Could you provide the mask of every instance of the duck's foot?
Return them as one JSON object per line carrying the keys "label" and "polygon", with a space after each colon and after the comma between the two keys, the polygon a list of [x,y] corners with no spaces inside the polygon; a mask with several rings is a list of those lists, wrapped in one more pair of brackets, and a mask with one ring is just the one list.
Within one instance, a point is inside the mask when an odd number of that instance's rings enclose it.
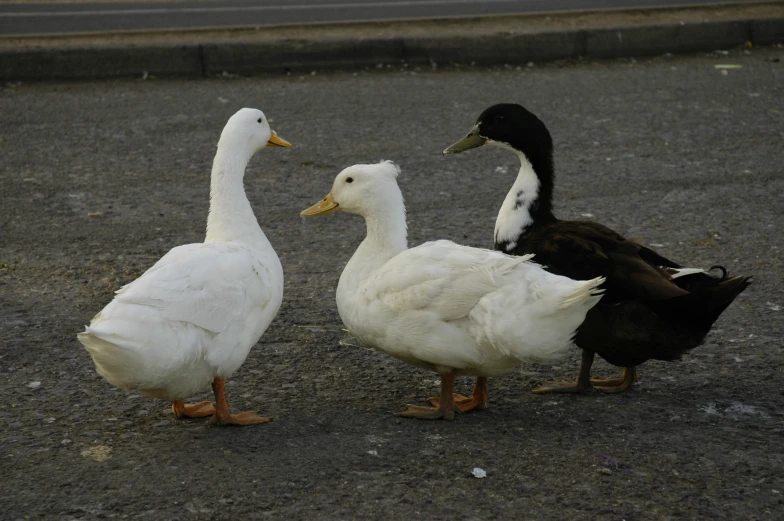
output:
{"label": "duck's foot", "polygon": [[590,371],[594,358],[594,352],[583,349],[582,354],[582,359],[580,369],[577,377],[574,382],[549,382],[533,390],[535,394],[562,393],[585,393],[591,391],[593,387],[591,382]]}
{"label": "duck's foot", "polygon": [[422,419],[437,419],[450,420],[454,419],[455,412],[461,412],[456,406],[450,409],[446,409],[441,407],[432,407],[413,405],[409,404],[406,410],[396,414],[402,417]]}
{"label": "duck's foot", "polygon": [[624,367],[623,377],[617,378],[599,378],[595,377],[591,379],[595,389],[607,393],[618,393],[626,391],[638,379],[635,366]]}
{"label": "duck's foot", "polygon": [[436,407],[432,407],[413,405],[409,405],[405,411],[398,413],[398,416],[411,418],[426,419],[437,419],[452,420],[456,412],[462,412],[455,403],[455,396],[453,393],[455,370],[441,375],[441,393],[439,401]]}
{"label": "duck's foot", "polygon": [[228,407],[225,397],[224,386],[224,378],[215,378],[212,384],[213,391],[216,399],[215,411],[210,419],[210,423],[214,425],[229,426],[229,425],[240,426],[250,425],[264,423],[271,421],[271,418],[261,416],[251,411],[246,411],[241,413],[231,414]]}
{"label": "duck's foot", "polygon": [[245,412],[223,415],[213,415],[210,420],[211,424],[216,425],[227,426],[231,425],[238,426],[243,426],[264,423],[271,421],[272,418],[261,416],[252,411],[245,411]]}
{"label": "duck's foot", "polygon": [[185,404],[183,400],[172,401],[172,411],[176,419],[193,418],[199,418],[208,416],[212,416],[215,412],[215,408],[212,402],[206,401],[193,404]]}
{"label": "duck's foot", "polygon": [[634,375],[634,382],[640,382],[640,376],[634,366],[629,367],[623,367],[623,375],[619,378],[603,378],[599,376],[591,376],[591,383],[599,385],[610,387],[622,385],[627,381],[629,371],[632,371]]}
{"label": "duck's foot", "polygon": [[582,384],[578,381],[574,381],[572,382],[548,382],[541,386],[534,389],[532,392],[538,394],[561,393],[585,393],[591,391],[592,385],[587,385]]}
{"label": "duck's foot", "polygon": [[[453,394],[455,406],[462,412],[466,412],[475,409],[486,409],[488,396],[487,381],[487,377],[477,377],[473,392],[471,397],[467,397],[457,394]],[[428,400],[432,405],[438,407],[440,403],[440,397],[433,397]]]}

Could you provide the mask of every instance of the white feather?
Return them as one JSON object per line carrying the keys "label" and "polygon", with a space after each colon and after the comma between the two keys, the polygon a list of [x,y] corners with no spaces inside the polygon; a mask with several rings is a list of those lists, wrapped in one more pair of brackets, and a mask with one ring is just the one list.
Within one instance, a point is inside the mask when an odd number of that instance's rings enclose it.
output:
{"label": "white feather", "polygon": [[540,182],[531,164],[525,155],[505,143],[489,140],[489,144],[510,150],[516,153],[520,160],[521,166],[514,184],[508,193],[499,211],[496,222],[494,238],[496,244],[506,243],[506,251],[512,251],[517,245],[517,240],[526,229],[534,222],[529,212],[529,208],[537,199],[539,194]]}
{"label": "white feather", "polygon": [[675,268],[663,267],[663,269],[667,270],[670,275],[672,279],[676,279],[680,277],[692,275],[702,273],[708,273],[704,270],[699,268],[681,268],[679,269]]}

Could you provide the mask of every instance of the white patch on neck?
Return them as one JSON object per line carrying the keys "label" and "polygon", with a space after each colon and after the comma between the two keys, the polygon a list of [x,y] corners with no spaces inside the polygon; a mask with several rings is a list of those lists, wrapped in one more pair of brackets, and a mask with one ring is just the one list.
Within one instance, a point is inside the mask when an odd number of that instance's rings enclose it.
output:
{"label": "white patch on neck", "polygon": [[504,201],[497,217],[494,240],[496,244],[506,243],[506,250],[509,251],[516,247],[519,238],[533,222],[528,208],[538,199],[539,194],[540,182],[530,162],[524,154],[505,143],[489,140],[489,144],[513,151],[520,160],[521,166],[516,180]]}

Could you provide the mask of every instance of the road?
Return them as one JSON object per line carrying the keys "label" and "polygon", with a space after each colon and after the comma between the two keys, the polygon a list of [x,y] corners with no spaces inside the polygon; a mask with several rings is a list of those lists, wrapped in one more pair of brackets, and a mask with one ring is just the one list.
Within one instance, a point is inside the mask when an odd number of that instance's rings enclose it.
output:
{"label": "road", "polygon": [[[72,519],[206,520],[267,519],[634,520],[693,519],[784,519],[784,393],[784,311],[782,129],[782,48],[712,55],[492,69],[389,70],[296,76],[189,81],[5,84],[0,88],[0,324],[0,490],[0,519]],[[540,381],[574,377],[579,353],[554,365],[531,365],[490,381],[489,408],[440,423],[395,418],[407,403],[421,403],[438,390],[436,376],[378,353],[345,344],[333,297],[339,272],[364,236],[362,220],[341,213],[301,222],[298,212],[324,197],[338,171],[346,165],[389,158],[401,164],[400,186],[406,196],[411,244],[443,237],[476,246],[491,246],[495,215],[515,175],[518,160],[505,150],[484,148],[445,158],[440,151],[464,135],[487,104],[508,100],[522,102],[549,124],[556,146],[556,214],[565,218],[593,218],[690,266],[725,265],[731,273],[755,275],[755,282],[722,316],[705,343],[677,363],[645,363],[638,383],[626,395],[538,396],[530,392]],[[202,240],[208,207],[209,171],[219,133],[227,118],[241,106],[260,106],[292,149],[263,149],[249,166],[245,186],[259,220],[281,258],[286,276],[284,304],[277,319],[226,387],[231,407],[274,417],[272,423],[248,428],[211,428],[201,420],[176,422],[166,403],[115,390],[100,378],[75,336],[121,285],[135,278],[173,246]],[[597,364],[597,375],[619,374],[603,362]],[[716,63],[742,65],[741,69],[715,70]],[[475,466],[488,472],[483,480],[471,476]],[[460,392],[470,392],[470,380],[459,379]]]}
{"label": "road", "polygon": [[[135,2],[57,3],[17,3],[0,5],[0,35],[52,34],[115,31],[132,31],[156,29],[244,26],[426,18],[435,17],[511,14],[572,10],[670,6],[721,3],[713,0],[486,0],[481,2],[465,0],[240,0],[211,1],[187,0],[183,1],[158,2],[140,1]],[[755,0],[737,0],[732,3],[753,3]]]}

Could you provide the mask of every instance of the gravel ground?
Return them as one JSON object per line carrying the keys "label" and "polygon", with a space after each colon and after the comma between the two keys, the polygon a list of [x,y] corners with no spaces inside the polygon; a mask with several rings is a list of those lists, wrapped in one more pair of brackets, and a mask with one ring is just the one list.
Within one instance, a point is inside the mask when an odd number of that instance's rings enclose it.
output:
{"label": "gravel ground", "polygon": [[[551,520],[784,519],[784,344],[783,200],[784,49],[772,48],[640,61],[580,62],[492,69],[387,70],[269,78],[85,83],[6,84],[0,91],[0,317],[0,441],[0,519],[514,519]],[[675,363],[645,363],[638,385],[623,395],[537,396],[529,391],[543,380],[573,378],[580,357],[577,350],[559,364],[528,366],[490,382],[490,408],[443,423],[395,418],[408,402],[420,403],[437,392],[437,376],[345,342],[333,297],[337,277],[365,233],[361,219],[342,214],[301,222],[298,212],[326,195],[335,174],[346,165],[389,158],[402,165],[401,187],[407,198],[411,244],[440,237],[489,248],[495,215],[518,169],[514,155],[488,147],[445,159],[439,152],[465,134],[483,108],[499,101],[520,101],[547,122],[556,142],[557,214],[565,218],[591,217],[688,265],[724,264],[732,273],[755,275],[755,282],[720,318],[705,344]],[[202,420],[175,422],[167,403],[117,391],[99,377],[75,336],[121,285],[135,278],[173,246],[202,240],[208,205],[208,177],[217,139],[225,120],[241,106],[261,107],[293,149],[264,149],[250,164],[245,185],[259,220],[281,258],[286,275],[284,303],[279,316],[226,388],[231,407],[275,417],[270,424],[243,428],[211,428]],[[596,374],[615,375],[619,370],[600,362]],[[726,63],[744,66],[723,72],[713,66]],[[487,471],[484,480],[471,476],[475,466]],[[469,393],[471,382],[462,378],[458,387]]]}

